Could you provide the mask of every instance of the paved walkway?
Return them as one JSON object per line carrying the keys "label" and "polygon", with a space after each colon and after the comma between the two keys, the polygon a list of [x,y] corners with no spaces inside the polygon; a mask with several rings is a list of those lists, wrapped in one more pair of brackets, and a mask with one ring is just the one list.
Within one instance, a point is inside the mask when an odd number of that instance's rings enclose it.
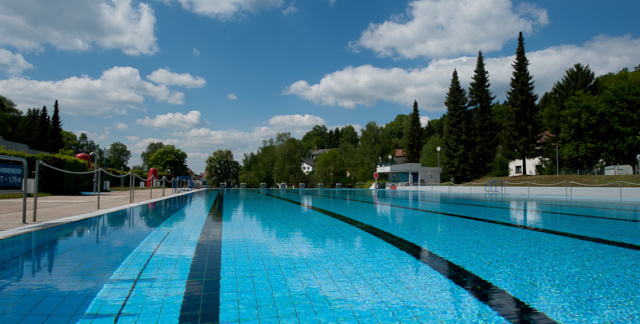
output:
{"label": "paved walkway", "polygon": [[[22,223],[22,218],[23,198],[7,199],[0,199],[0,238],[5,231],[31,225],[38,224],[67,217],[93,213],[99,214],[108,210],[122,208],[131,204],[130,200],[129,191],[115,191],[100,194],[100,209],[97,208],[97,195],[67,196],[56,196],[38,197],[37,201],[36,220],[38,221],[33,222],[33,198],[27,198],[27,205],[26,224]],[[161,188],[152,190],[136,190],[134,196],[134,204],[138,204],[142,202],[163,197]],[[171,189],[165,189],[165,197],[173,195]]]}

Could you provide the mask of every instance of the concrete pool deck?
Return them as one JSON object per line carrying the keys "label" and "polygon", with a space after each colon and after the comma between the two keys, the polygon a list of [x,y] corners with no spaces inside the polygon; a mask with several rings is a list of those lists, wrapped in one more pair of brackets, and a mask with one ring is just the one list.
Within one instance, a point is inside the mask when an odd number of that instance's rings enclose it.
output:
{"label": "concrete pool deck", "polygon": [[172,193],[171,189],[165,189],[164,197],[161,189],[147,190],[136,190],[134,196],[134,202],[130,203],[130,191],[122,191],[104,192],[100,194],[100,209],[97,208],[97,194],[69,196],[46,196],[37,198],[36,222],[33,222],[33,197],[27,198],[26,224],[22,223],[23,209],[23,198],[0,199],[0,239],[9,236],[31,231],[35,229],[95,216],[118,210],[135,206],[174,196],[185,194],[185,191]]}

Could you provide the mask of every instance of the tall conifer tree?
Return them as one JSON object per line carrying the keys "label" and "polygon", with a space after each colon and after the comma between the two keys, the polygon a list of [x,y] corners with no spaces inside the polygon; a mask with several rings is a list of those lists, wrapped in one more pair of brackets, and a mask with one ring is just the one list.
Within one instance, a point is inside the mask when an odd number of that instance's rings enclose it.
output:
{"label": "tall conifer tree", "polygon": [[447,115],[445,119],[443,143],[443,150],[446,157],[444,167],[446,172],[452,176],[457,183],[465,182],[471,179],[471,171],[469,155],[469,146],[470,136],[468,103],[465,90],[461,87],[457,72],[455,69],[452,76],[451,84],[446,98],[445,105],[447,108]]}
{"label": "tall conifer tree", "polygon": [[534,92],[534,83],[533,78],[528,70],[529,62],[526,56],[522,32],[519,32],[518,43],[515,61],[512,65],[514,69],[510,84],[510,88],[507,93],[507,105],[511,117],[509,122],[506,126],[507,135],[506,138],[506,153],[511,157],[522,159],[523,163],[522,171],[525,176],[527,174],[526,159],[536,155],[536,146],[541,132],[540,111],[537,101],[538,97]]}
{"label": "tall conifer tree", "polygon": [[30,148],[45,151],[49,151],[49,139],[48,141],[49,136],[50,118],[48,114],[47,107],[44,105],[38,116],[36,136],[35,135],[33,146]]}
{"label": "tall conifer tree", "polygon": [[56,100],[54,106],[54,110],[49,131],[49,140],[50,144],[49,146],[52,153],[58,152],[64,148],[64,144],[62,132],[63,131],[62,127],[62,123],[59,114],[59,109],[58,100]]}
{"label": "tall conifer tree", "polygon": [[418,103],[414,99],[413,111],[410,117],[408,128],[408,139],[407,146],[405,154],[407,163],[418,163],[420,159],[420,155],[423,144],[423,131],[421,126],[419,113],[418,108]]}
{"label": "tall conifer tree", "polygon": [[475,142],[471,149],[473,149],[473,155],[472,159],[475,164],[473,175],[474,178],[478,178],[488,174],[491,169],[491,165],[496,153],[497,140],[496,139],[497,134],[496,127],[492,117],[492,113],[491,109],[495,98],[490,91],[489,74],[485,67],[482,51],[479,51],[475,70],[469,90],[469,106],[473,119],[473,141]]}

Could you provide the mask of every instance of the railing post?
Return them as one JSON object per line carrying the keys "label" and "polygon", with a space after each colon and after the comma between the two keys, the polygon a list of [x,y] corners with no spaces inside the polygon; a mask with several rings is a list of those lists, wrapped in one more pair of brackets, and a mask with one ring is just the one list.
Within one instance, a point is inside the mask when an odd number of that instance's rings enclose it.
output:
{"label": "railing post", "polygon": [[36,159],[36,164],[34,184],[34,195],[33,208],[33,212],[32,221],[36,223],[37,215],[37,204],[38,192],[39,174],[40,160]]}
{"label": "railing post", "polygon": [[135,177],[136,177],[134,172],[132,172],[131,175],[131,184],[132,188],[131,193],[131,203],[133,203],[135,199],[135,186],[134,181],[135,183]]}
{"label": "railing post", "polygon": [[101,172],[102,169],[99,169],[95,172],[97,172],[97,181],[96,186],[98,194],[97,203],[97,209],[100,209],[100,194],[101,190],[100,186]]}
{"label": "railing post", "polygon": [[622,181],[619,181],[620,191],[620,200],[622,200]]}
{"label": "railing post", "polygon": [[25,158],[24,160],[23,158],[23,184],[22,188],[23,192],[23,208],[22,223],[26,224],[26,214],[27,202],[28,190],[27,186],[28,180],[28,163]]}
{"label": "railing post", "polygon": [[150,182],[150,199],[152,199],[152,194],[155,177],[152,174],[152,176],[148,178],[148,179],[152,180]]}
{"label": "railing post", "polygon": [[166,176],[164,176],[162,180],[163,186],[162,193],[162,197],[166,196],[165,195],[165,186]]}

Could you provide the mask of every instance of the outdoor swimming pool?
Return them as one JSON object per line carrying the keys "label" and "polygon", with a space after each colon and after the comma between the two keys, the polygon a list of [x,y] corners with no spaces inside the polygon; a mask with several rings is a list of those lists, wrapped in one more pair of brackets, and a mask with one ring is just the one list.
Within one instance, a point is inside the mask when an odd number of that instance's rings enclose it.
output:
{"label": "outdoor swimming pool", "polygon": [[4,323],[82,323],[171,322],[274,323],[397,323],[554,323],[640,323],[640,203],[534,199],[496,195],[465,195],[429,192],[349,190],[246,190],[204,191],[0,240],[0,316]]}

